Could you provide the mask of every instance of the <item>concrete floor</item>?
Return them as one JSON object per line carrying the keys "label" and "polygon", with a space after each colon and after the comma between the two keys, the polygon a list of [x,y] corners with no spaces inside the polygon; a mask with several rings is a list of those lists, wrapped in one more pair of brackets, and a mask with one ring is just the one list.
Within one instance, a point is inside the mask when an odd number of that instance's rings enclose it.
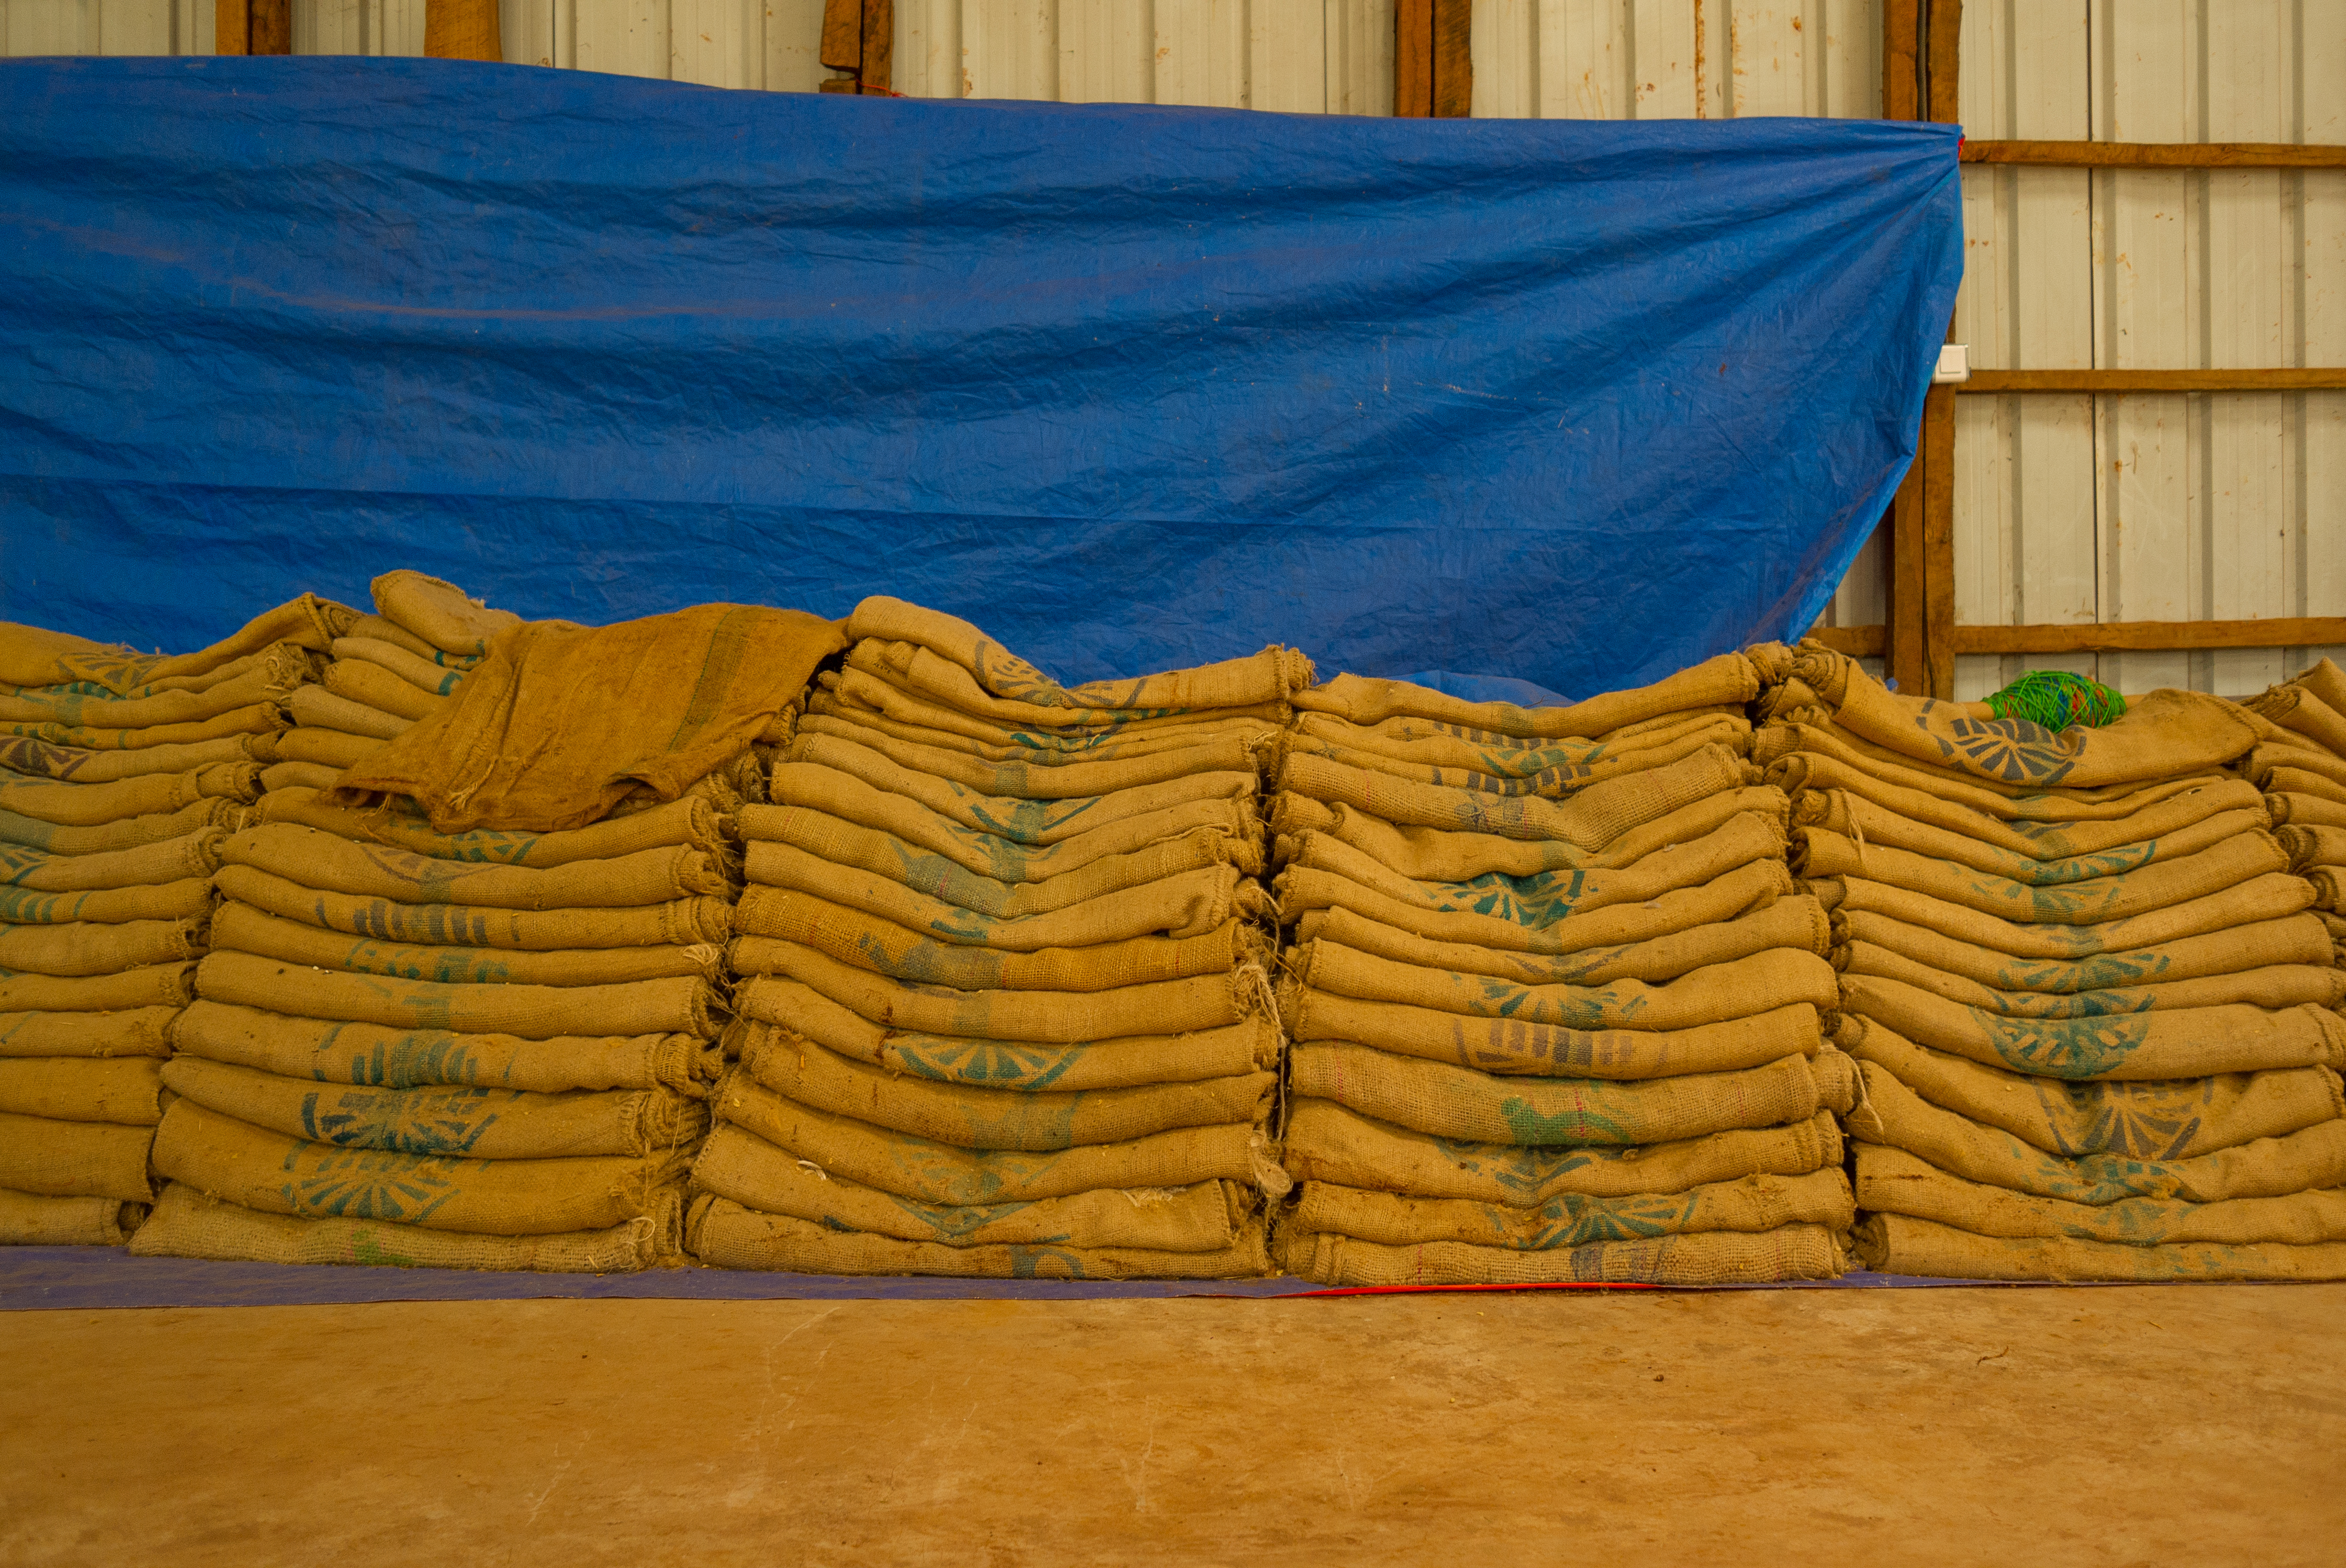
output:
{"label": "concrete floor", "polygon": [[0,1314],[0,1563],[2334,1563],[2346,1560],[2346,1286],[1411,1298],[1331,1300],[866,1303],[540,1302]]}

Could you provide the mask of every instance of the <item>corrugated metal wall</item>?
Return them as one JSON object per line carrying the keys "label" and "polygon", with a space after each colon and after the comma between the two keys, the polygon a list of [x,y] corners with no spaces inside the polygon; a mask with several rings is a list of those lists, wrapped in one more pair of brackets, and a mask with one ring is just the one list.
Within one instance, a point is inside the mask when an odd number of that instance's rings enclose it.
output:
{"label": "corrugated metal wall", "polygon": [[[1956,616],[1960,625],[2346,615],[2346,393],[1960,397],[1955,473]],[[2346,364],[2346,171],[2098,171],[1967,165],[1963,177],[1970,260],[1953,330],[1983,369]],[[2346,142],[2346,0],[1967,0],[1963,25],[1962,109],[1975,137]],[[896,86],[913,96],[1181,103],[1307,112],[1390,113],[1394,0],[897,0]],[[1881,0],[1473,0],[1475,115],[1603,118],[1879,114]],[[502,0],[508,59],[743,87],[813,90],[821,0]],[[0,48],[9,54],[209,52],[212,0],[0,0]],[[1963,657],[1957,696],[1981,696],[2028,666],[2065,664],[2135,691],[2167,683],[2244,694],[2287,676],[2329,649]],[[423,0],[294,0],[297,51],[414,54],[422,48]],[[1879,545],[1869,545],[1833,602],[1838,625],[1880,624],[1884,610]]]}

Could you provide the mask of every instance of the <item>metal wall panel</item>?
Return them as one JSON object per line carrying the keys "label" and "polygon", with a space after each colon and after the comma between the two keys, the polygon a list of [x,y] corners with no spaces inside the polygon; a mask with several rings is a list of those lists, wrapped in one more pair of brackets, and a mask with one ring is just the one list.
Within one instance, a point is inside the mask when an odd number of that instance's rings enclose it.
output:
{"label": "metal wall panel", "polygon": [[112,55],[126,56],[211,54],[214,48],[215,10],[212,0],[0,0],[0,56],[58,55]]}

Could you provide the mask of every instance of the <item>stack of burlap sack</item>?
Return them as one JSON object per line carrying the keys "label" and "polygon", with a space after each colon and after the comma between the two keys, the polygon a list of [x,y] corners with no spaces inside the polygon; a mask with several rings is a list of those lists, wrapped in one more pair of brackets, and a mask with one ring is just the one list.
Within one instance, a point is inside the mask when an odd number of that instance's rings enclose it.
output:
{"label": "stack of burlap sack", "polygon": [[1857,1140],[1858,1254],[1870,1267],[1903,1274],[2006,1278],[2331,1278],[2346,1274],[2346,1124],[2341,1120],[2341,974],[2310,883],[2293,872],[2255,786],[2229,771],[2267,728],[2225,699],[2172,690],[2136,698],[2115,723],[2053,731],[1976,704],[1935,703],[1891,694],[1844,657],[1809,646],[1769,697],[1753,756],[1794,799],[1794,867],[1831,911],[1844,1013],[1835,1037],[1860,1061],[1864,1091],[1847,1125]]}
{"label": "stack of burlap sack", "polygon": [[844,667],[822,673],[770,783],[771,804],[743,809],[748,879],[731,957],[743,981],[716,1127],[695,1169],[690,1249],[706,1263],[831,1274],[1223,1278],[1267,1271],[1262,1191],[1286,1187],[1267,1145],[1280,1044],[1268,976],[1275,936],[1265,891],[1259,782],[1310,664],[1283,647],[1210,667],[1065,689],[962,621],[892,599],[869,598],[850,617]]}
{"label": "stack of burlap sack", "polygon": [[[288,706],[293,727],[277,740],[278,761],[263,774],[263,789],[334,789],[342,771],[420,721],[443,709],[484,655],[488,636],[520,621],[509,612],[491,611],[444,581],[402,569],[376,578],[371,587],[377,613],[357,617],[332,643],[317,684],[293,693]],[[459,650],[441,647],[434,638],[463,645]]]}
{"label": "stack of burlap sack", "polygon": [[255,620],[232,637],[202,652],[165,659],[27,627],[0,626],[0,1242],[115,1244],[139,1221],[151,1199],[148,1151],[163,1106],[172,1027],[209,938],[214,896],[210,881],[224,837],[248,822],[290,702],[311,686],[323,650],[356,613],[305,596]]}
{"label": "stack of burlap sack", "polygon": [[2245,705],[2272,726],[2242,762],[2242,770],[2266,792],[2266,805],[2293,867],[2314,885],[2317,911],[2341,946],[2341,962],[2346,962],[2346,674],[2326,657],[2310,669]]}
{"label": "stack of burlap sack", "polygon": [[[722,958],[740,863],[730,820],[760,777],[743,735],[720,738],[654,790],[628,771],[636,753],[669,748],[709,647],[685,636],[668,668],[655,622],[592,631],[485,610],[450,585],[409,573],[377,581],[378,623],[338,641],[335,668],[382,667],[416,687],[430,669],[476,662],[461,692],[393,738],[329,755],[340,787],[274,789],[262,799],[260,823],[219,844],[219,909],[165,1081],[177,1095],[156,1139],[155,1167],[171,1182],[133,1248],[141,1253],[297,1262],[370,1262],[558,1271],[625,1271],[680,1256],[683,1179],[706,1126],[724,1012]],[[357,720],[311,701],[310,734],[355,734]],[[388,703],[405,695],[345,679],[326,695],[354,707],[361,692]],[[719,607],[678,617],[704,626]],[[748,662],[729,646],[725,672]]]}
{"label": "stack of burlap sack", "polygon": [[1344,676],[1299,695],[1273,810],[1280,918],[1296,928],[1280,997],[1291,1060],[1283,1162],[1300,1186],[1279,1247],[1287,1270],[1329,1285],[1634,1280],[1688,1284],[1829,1277],[1841,1272],[1852,1206],[1832,1113],[1850,1105],[1853,1064],[1824,1041],[1821,1018],[1837,1002],[1823,910],[1794,889],[1784,860],[1788,800],[1749,769],[1748,705],[1780,646],[1720,657],[1647,687],[1544,709],[1473,703],[1402,682]]}

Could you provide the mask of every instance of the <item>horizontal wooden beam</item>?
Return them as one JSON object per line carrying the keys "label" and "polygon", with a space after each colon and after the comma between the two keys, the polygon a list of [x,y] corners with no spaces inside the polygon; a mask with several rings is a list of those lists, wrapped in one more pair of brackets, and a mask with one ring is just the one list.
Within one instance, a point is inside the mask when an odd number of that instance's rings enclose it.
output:
{"label": "horizontal wooden beam", "polygon": [[2346,390],[2346,367],[2286,367],[2277,368],[2154,370],[2116,369],[2035,370],[1973,370],[1968,380],[1954,386],[1958,393],[2139,392],[2151,393],[2280,392]]}
{"label": "horizontal wooden beam", "polygon": [[2273,617],[2257,619],[1955,627],[1953,634],[1955,651],[1961,654],[2060,653],[2120,650],[2147,651],[2317,646],[2346,643],[2346,617]]}
{"label": "horizontal wooden beam", "polygon": [[[2198,649],[2346,645],[2346,617],[2275,617],[2259,619],[1994,626],[1960,626],[1952,630],[1953,649],[1959,654],[2061,653],[2106,651],[2178,651]],[[1806,637],[1850,657],[1878,657],[1885,654],[1886,627],[1872,626],[1811,627]]]}
{"label": "horizontal wooden beam", "polygon": [[2346,146],[2259,143],[2127,143],[2086,141],[1966,140],[1960,149],[1963,163],[2080,168],[2316,168],[2346,167]]}
{"label": "horizontal wooden beam", "polygon": [[1886,646],[1886,629],[1883,626],[1875,625],[1850,627],[1815,626],[1807,635],[1807,640],[1813,640],[1832,650],[1853,657],[1878,657],[1883,656]]}

